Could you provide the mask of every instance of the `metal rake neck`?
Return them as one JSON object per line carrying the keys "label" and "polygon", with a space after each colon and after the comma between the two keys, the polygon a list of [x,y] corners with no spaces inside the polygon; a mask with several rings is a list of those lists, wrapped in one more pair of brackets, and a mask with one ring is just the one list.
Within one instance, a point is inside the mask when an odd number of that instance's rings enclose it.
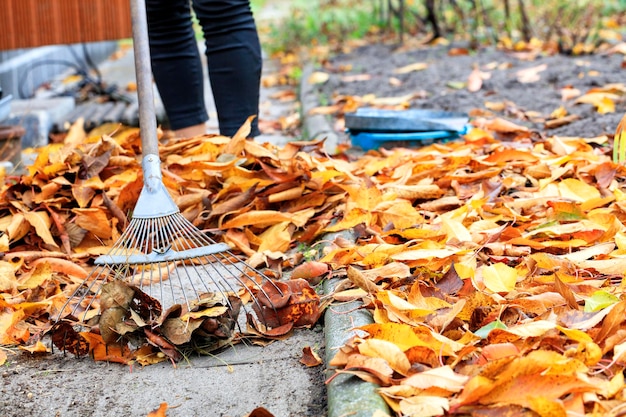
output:
{"label": "metal rake neck", "polygon": [[179,209],[168,192],[163,183],[159,156],[154,154],[148,154],[143,157],[142,166],[144,178],[144,182],[143,187],[132,215],[133,218],[142,218],[144,219],[157,218],[179,213]]}

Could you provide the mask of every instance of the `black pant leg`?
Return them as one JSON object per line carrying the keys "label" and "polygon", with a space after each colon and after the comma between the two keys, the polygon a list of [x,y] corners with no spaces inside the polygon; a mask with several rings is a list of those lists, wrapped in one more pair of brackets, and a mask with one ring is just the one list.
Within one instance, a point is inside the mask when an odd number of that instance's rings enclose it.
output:
{"label": "black pant leg", "polygon": [[193,0],[193,6],[204,33],[206,44],[206,52],[209,69],[209,77],[219,119],[220,133],[229,136],[234,134],[250,115],[256,115],[252,128],[251,137],[260,135],[258,128],[259,94],[262,66],[261,48],[255,22],[248,0]]}
{"label": "black pant leg", "polygon": [[176,130],[206,122],[208,118],[204,98],[203,70],[198,49],[197,41],[192,27],[191,8],[188,0],[146,0],[147,13],[152,66],[154,78],[170,122],[170,127]]}

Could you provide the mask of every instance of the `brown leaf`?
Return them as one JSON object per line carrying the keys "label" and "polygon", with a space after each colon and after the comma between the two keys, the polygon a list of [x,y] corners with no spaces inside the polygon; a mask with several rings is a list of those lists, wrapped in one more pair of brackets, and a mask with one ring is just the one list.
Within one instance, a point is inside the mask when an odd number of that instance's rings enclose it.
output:
{"label": "brown leaf", "polygon": [[347,274],[348,278],[353,284],[369,293],[376,293],[380,289],[373,281],[369,279],[359,270],[349,265],[347,269]]}
{"label": "brown leaf", "polygon": [[198,319],[185,321],[175,318],[171,319],[165,320],[161,327],[162,335],[175,345],[181,345],[187,343],[191,340],[193,332],[203,324],[203,320]]}
{"label": "brown leaf", "polygon": [[262,407],[259,407],[254,409],[251,413],[246,416],[249,417],[274,417],[274,414],[271,413],[266,409]]}
{"label": "brown leaf", "polygon": [[56,323],[50,331],[53,344],[63,352],[68,352],[77,356],[84,356],[89,353],[90,350],[88,342],[85,338],[75,331],[72,325],[66,321],[61,321]]}
{"label": "brown leaf", "polygon": [[219,216],[223,214],[232,213],[237,211],[245,206],[251,202],[256,191],[257,184],[253,184],[253,185],[244,191],[245,192],[236,193],[234,197],[215,203],[212,205],[210,213],[211,217],[215,217]]}
{"label": "brown leaf", "polygon": [[566,284],[559,278],[559,274],[555,274],[554,279],[556,291],[561,294],[566,301],[569,307],[575,310],[579,310],[580,307],[575,297],[574,293],[567,284]]}
{"label": "brown leaf", "polygon": [[463,286],[463,280],[459,276],[456,271],[453,263],[448,270],[441,279],[436,282],[435,286],[440,289],[443,293],[447,294],[452,295],[456,294]]}
{"label": "brown leaf", "polygon": [[294,279],[284,283],[280,282],[273,283],[268,281],[263,285],[261,293],[257,294],[258,302],[252,305],[255,310],[258,318],[265,327],[272,328],[280,328],[287,325],[294,327],[298,327],[311,326],[316,323],[321,314],[319,307],[319,297],[313,288],[304,279]]}
{"label": "brown leaf", "polygon": [[302,358],[300,360],[301,363],[308,367],[314,367],[319,365],[323,363],[319,355],[309,346],[305,346],[303,350]]}
{"label": "brown leaf", "polygon": [[181,353],[177,350],[175,346],[170,343],[161,336],[156,333],[151,331],[147,329],[143,329],[149,343],[156,347],[168,357],[175,362],[179,361],[182,357]]}

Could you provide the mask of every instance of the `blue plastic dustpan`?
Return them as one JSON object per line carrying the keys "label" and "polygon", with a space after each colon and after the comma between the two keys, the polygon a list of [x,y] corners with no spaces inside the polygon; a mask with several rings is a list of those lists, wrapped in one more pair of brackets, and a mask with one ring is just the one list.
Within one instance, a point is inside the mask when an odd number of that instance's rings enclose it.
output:
{"label": "blue plastic dustpan", "polygon": [[434,110],[416,109],[399,111],[368,108],[360,108],[356,112],[345,115],[346,130],[351,135],[352,146],[357,146],[365,150],[376,149],[380,147],[399,146],[422,146],[437,141],[443,141],[457,138],[461,135],[467,133],[470,128],[468,115],[464,113]]}

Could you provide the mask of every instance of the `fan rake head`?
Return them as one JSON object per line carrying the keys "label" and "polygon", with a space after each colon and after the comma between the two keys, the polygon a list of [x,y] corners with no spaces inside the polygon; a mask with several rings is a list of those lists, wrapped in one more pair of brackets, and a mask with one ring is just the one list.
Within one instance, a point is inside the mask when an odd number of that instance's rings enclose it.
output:
{"label": "fan rake head", "polygon": [[163,185],[158,156],[147,154],[143,161],[144,184],[129,225],[108,253],[95,259],[95,267],[88,277],[77,286],[61,310],[53,329],[52,342],[62,350],[78,354],[90,352],[84,329],[98,333],[106,345],[139,346],[146,340],[174,359],[178,359],[177,349],[192,343],[201,343],[205,352],[227,345],[236,335],[235,329],[241,330],[240,310],[245,310],[247,323],[256,333],[266,336],[282,336],[292,328],[314,323],[319,316],[319,298],[313,289],[294,280],[287,283],[272,280],[231,253],[227,244],[217,243],[183,216]]}
{"label": "fan rake head", "polygon": [[154,330],[177,347],[192,342],[202,344],[205,351],[210,351],[230,343],[237,330],[241,333],[246,321],[239,314],[243,308],[247,322],[256,328],[265,329],[280,326],[273,301],[284,298],[282,286],[231,253],[227,244],[217,243],[198,229],[179,213],[155,218],[133,218],[123,234],[109,252],[95,259],[95,267],[89,276],[75,288],[57,319],[57,330],[61,329],[65,335],[52,339],[60,349],[76,353],[87,353],[70,346],[78,336],[71,329],[78,327],[82,330],[96,327],[106,344],[125,343],[137,338],[137,330],[149,340]]}

